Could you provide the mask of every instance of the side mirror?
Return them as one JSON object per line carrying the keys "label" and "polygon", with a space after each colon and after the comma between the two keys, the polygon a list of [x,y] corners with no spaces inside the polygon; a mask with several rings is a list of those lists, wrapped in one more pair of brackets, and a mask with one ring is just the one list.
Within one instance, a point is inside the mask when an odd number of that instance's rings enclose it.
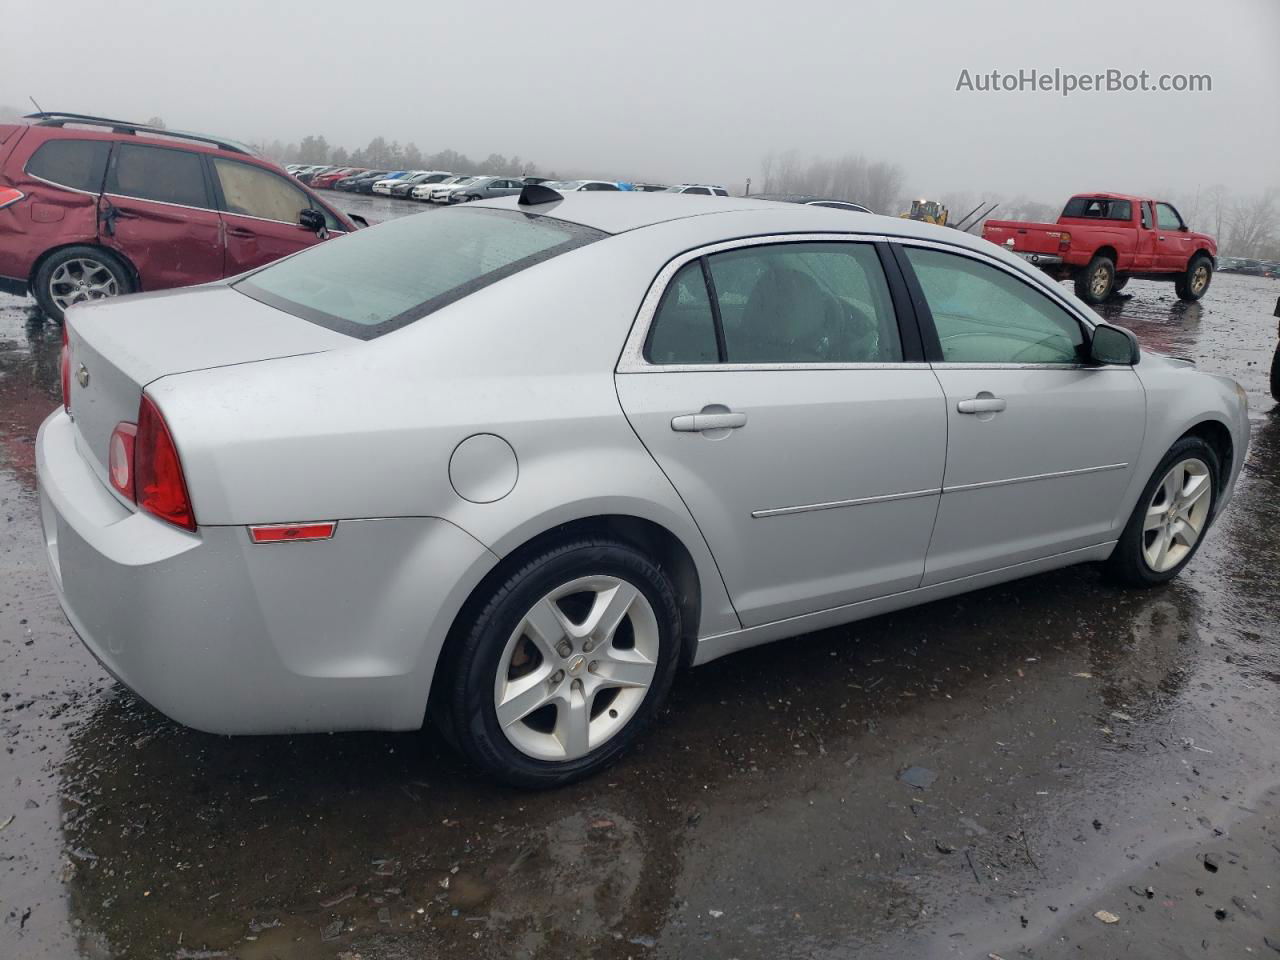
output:
{"label": "side mirror", "polygon": [[1190,228],[1185,223],[1178,228],[1180,232],[1189,232]]}
{"label": "side mirror", "polygon": [[369,224],[366,218],[357,214],[348,214],[348,218],[354,222],[359,228],[367,228]]}
{"label": "side mirror", "polygon": [[1089,348],[1089,354],[1091,362],[1101,365],[1137,365],[1140,360],[1140,349],[1136,336],[1129,330],[1107,324],[1098,324],[1094,329]]}
{"label": "side mirror", "polygon": [[300,211],[298,221],[299,225],[303,228],[316,233],[322,232],[326,226],[325,218],[322,212],[313,208],[308,208]]}

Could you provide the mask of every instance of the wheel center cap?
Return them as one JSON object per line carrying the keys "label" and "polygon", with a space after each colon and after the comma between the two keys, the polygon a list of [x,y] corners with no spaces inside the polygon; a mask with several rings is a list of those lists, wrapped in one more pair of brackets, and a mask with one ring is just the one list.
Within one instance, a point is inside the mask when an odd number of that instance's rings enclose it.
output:
{"label": "wheel center cap", "polygon": [[571,676],[577,677],[582,673],[587,659],[581,655],[576,655],[569,661],[568,671]]}

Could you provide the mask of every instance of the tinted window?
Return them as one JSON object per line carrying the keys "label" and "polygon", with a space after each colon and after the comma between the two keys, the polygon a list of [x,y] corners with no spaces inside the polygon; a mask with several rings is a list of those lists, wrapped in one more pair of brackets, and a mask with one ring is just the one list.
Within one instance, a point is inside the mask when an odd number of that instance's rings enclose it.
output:
{"label": "tinted window", "polygon": [[681,267],[666,289],[650,330],[645,356],[653,364],[671,364],[715,363],[719,360],[715,329],[715,320],[699,259]]}
{"label": "tinted window", "polygon": [[1156,208],[1157,221],[1159,228],[1164,229],[1177,230],[1183,226],[1183,222],[1176,210],[1170,205],[1166,203],[1157,203]]}
{"label": "tinted window", "polygon": [[716,188],[711,192],[715,195],[720,196],[728,196],[727,190],[720,188]]}
{"label": "tinted window", "polygon": [[902,360],[901,345],[888,289],[876,251],[868,244],[830,242],[785,244],[746,248],[713,255],[708,260],[724,334],[728,363],[802,363],[893,362]]}
{"label": "tinted window", "polygon": [[222,191],[225,209],[230,213],[296,224],[301,211],[313,207],[310,198],[294,185],[271,172],[258,167],[220,158],[213,158],[212,163]]}
{"label": "tinted window", "polygon": [[116,143],[107,179],[106,192],[137,198],[198,207],[210,207],[203,176],[203,166],[199,155],[180,150]]}
{"label": "tinted window", "polygon": [[616,185],[608,183],[587,183],[582,189],[585,191],[616,191],[619,189]]}
{"label": "tinted window", "polygon": [[945,362],[1041,363],[1080,363],[1084,338],[1081,326],[1069,313],[1019,279],[993,267],[964,256],[908,246],[904,249],[919,281],[934,320]]}
{"label": "tinted window", "polygon": [[38,148],[26,165],[26,173],[60,185],[94,193],[101,192],[110,142],[91,140],[50,140]]}
{"label": "tinted window", "polygon": [[1067,203],[1062,214],[1062,217],[1102,219],[1129,222],[1132,218],[1132,206],[1130,201],[1105,198],[1083,197],[1073,197]]}
{"label": "tinted window", "polygon": [[449,208],[427,216],[406,217],[348,235],[339,242],[323,243],[258,271],[234,286],[244,294],[331,329],[365,339],[382,335],[534,264],[605,236],[599,231],[547,217],[507,211]]}
{"label": "tinted window", "polygon": [[689,194],[706,195],[710,195],[710,190],[703,187],[690,187],[684,190],[684,193]]}

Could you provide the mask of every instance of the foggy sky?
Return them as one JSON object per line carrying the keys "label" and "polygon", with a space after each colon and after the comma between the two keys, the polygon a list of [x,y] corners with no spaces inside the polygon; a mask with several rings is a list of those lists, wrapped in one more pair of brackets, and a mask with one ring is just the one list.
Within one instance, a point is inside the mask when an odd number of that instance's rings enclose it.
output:
{"label": "foggy sky", "polygon": [[[881,2],[798,0],[789,3],[535,0],[443,4],[426,0],[273,2],[53,0],[5,5],[5,51],[0,57],[0,103],[26,108],[32,94],[44,107],[141,120],[159,114],[174,128],[205,130],[247,141],[294,140],[316,133],[350,149],[380,135],[433,152],[447,147],[474,156],[518,154],[548,169],[600,176],[740,183],[760,175],[761,159],[771,150],[830,156],[854,151],[903,166],[905,192],[927,196],[962,190],[1021,193],[1053,202],[1077,190],[1190,191],[1218,182],[1241,194],[1280,184],[1280,0],[1009,0]],[[965,93],[954,90],[962,68],[977,73],[1029,69],[1212,74],[1212,93]]]}

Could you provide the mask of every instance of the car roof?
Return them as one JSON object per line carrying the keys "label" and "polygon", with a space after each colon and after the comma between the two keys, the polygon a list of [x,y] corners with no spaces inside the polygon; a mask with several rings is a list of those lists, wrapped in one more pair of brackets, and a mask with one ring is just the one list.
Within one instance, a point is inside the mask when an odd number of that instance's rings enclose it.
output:
{"label": "car roof", "polygon": [[[993,243],[955,229],[870,213],[749,198],[720,198],[715,205],[708,204],[705,197],[694,195],[627,191],[591,192],[565,192],[563,199],[550,203],[520,206],[515,196],[481,201],[471,206],[516,210],[557,218],[614,234],[687,218],[733,218],[733,223],[723,222],[725,237],[780,233],[828,232],[907,237],[938,241],[990,253],[1002,250]],[[1021,259],[1006,254],[1007,258],[1021,264]]]}

